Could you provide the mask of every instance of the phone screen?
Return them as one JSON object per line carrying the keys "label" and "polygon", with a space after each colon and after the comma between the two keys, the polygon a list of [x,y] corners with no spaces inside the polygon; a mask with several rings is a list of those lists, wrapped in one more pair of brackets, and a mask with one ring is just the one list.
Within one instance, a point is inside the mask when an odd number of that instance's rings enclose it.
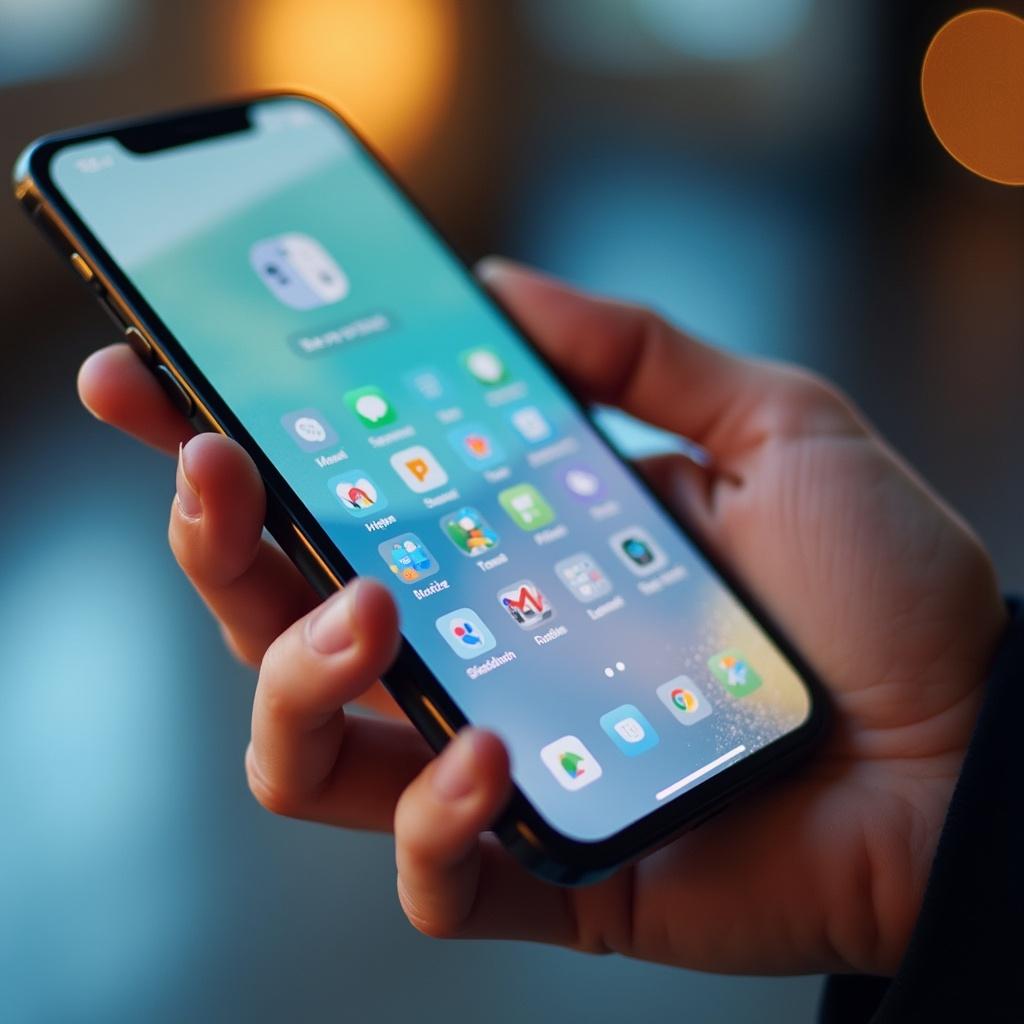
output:
{"label": "phone screen", "polygon": [[540,813],[560,831],[583,842],[605,839],[804,723],[810,711],[810,694],[794,668],[673,521],[634,479],[545,364],[481,292],[475,281],[342,123],[312,101],[279,97],[252,105],[250,130],[144,154],[131,152],[111,137],[66,146],[53,157],[50,175],[72,207],[151,306],[358,573],[385,580],[399,604],[404,635],[470,721],[496,731],[509,745],[515,780]]}

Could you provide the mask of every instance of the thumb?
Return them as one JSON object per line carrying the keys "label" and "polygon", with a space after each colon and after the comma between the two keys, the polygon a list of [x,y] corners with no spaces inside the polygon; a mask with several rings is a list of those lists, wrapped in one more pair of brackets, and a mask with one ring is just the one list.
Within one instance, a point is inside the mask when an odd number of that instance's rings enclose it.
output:
{"label": "thumb", "polygon": [[714,449],[739,423],[741,416],[762,392],[768,372],[766,365],[737,357],[692,339],[649,310],[616,301],[594,298],[538,273],[493,256],[481,262],[476,271],[486,286],[584,400],[617,406],[642,419]]}

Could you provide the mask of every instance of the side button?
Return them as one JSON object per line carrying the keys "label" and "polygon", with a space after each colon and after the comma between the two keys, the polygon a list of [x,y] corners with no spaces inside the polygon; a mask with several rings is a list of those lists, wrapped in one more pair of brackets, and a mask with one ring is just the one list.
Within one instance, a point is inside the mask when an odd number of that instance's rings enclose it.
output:
{"label": "side button", "polygon": [[77,252],[72,252],[70,259],[71,264],[86,283],[93,284],[95,277],[94,271]]}
{"label": "side button", "polygon": [[153,349],[149,340],[135,326],[128,326],[125,331],[126,339],[132,348],[144,361],[148,362],[152,359],[153,353]]}
{"label": "side button", "polygon": [[186,418],[190,418],[194,411],[194,406],[191,398],[166,366],[161,365],[156,368],[157,378],[175,406]]}

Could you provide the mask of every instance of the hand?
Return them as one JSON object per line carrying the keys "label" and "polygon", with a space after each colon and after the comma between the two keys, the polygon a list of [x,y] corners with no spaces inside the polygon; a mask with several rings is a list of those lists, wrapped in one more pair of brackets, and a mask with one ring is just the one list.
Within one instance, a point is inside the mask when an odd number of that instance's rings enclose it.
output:
{"label": "hand", "polygon": [[[799,772],[592,888],[564,891],[530,878],[484,830],[509,794],[508,758],[496,737],[468,728],[434,761],[419,735],[402,722],[344,714],[347,703],[366,696],[396,650],[398,617],[382,585],[362,579],[320,606],[296,570],[261,534],[265,498],[255,467],[236,445],[214,434],[193,438],[181,451],[169,536],[179,561],[220,621],[233,651],[261,669],[246,765],[254,795],[275,812],[351,827],[396,830],[399,896],[412,923],[431,935],[527,939],[717,971],[770,973],[824,971],[894,972],[913,927],[943,819],[975,721],[985,670],[1006,618],[989,560],[973,534],[884,444],[841,396],[807,372],[730,356],[689,339],[643,309],[585,297],[528,271],[490,260],[480,275],[584,398],[615,405],[702,444],[714,457],[709,471],[678,457],[660,458],[647,467],[659,491],[766,608],[829,688],[837,717],[824,750]],[[173,451],[191,433],[129,349],[118,345],[90,357],[79,376],[82,399],[96,415],[159,447]]]}

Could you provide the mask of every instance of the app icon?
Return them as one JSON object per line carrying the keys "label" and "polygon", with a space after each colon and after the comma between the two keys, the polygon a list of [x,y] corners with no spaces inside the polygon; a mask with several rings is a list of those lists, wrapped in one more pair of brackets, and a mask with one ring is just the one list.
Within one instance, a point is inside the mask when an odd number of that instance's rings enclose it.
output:
{"label": "app icon", "polygon": [[482,470],[495,467],[505,461],[505,452],[487,431],[478,424],[463,424],[450,431],[448,437],[451,444],[471,468]]}
{"label": "app icon", "polygon": [[391,465],[410,489],[416,493],[424,493],[444,486],[448,481],[448,475],[430,451],[422,445],[415,445],[394,454],[390,459]]}
{"label": "app icon", "polygon": [[499,542],[499,535],[477,509],[466,506],[441,518],[441,528],[457,548],[464,554],[470,557],[477,557],[495,548]]}
{"label": "app icon", "polygon": [[299,447],[303,451],[313,452],[338,443],[338,435],[320,411],[310,407],[285,414],[281,419],[282,425]]}
{"label": "app icon", "polygon": [[467,370],[481,383],[488,386],[493,386],[503,383],[507,378],[507,370],[502,360],[493,350],[481,347],[462,352],[461,358]]}
{"label": "app icon", "polygon": [[581,464],[574,464],[565,469],[562,475],[562,480],[566,489],[576,498],[588,502],[602,498],[605,493],[604,483],[598,475],[588,466]]}
{"label": "app icon", "polygon": [[644,715],[633,705],[625,704],[601,716],[600,723],[605,732],[622,752],[629,756],[636,756],[656,746],[659,741],[658,735]]}
{"label": "app icon", "polygon": [[540,623],[554,617],[554,608],[536,585],[531,580],[523,579],[503,589],[497,595],[498,601],[520,628],[530,630],[537,628]]}
{"label": "app icon", "polygon": [[405,533],[383,542],[378,547],[378,551],[393,573],[404,583],[412,584],[437,572],[439,567],[438,562],[415,533]]}
{"label": "app icon", "polygon": [[582,602],[589,603],[611,592],[612,585],[597,563],[589,554],[581,552],[557,562],[554,568],[556,574],[576,598]]}
{"label": "app icon", "polygon": [[345,298],[349,290],[349,282],[344,272],[318,241],[305,234],[292,232],[255,242],[249,249],[250,265],[268,289],[280,302],[294,309],[305,310],[335,303]]}
{"label": "app icon", "polygon": [[348,473],[333,477],[328,482],[328,486],[349,514],[357,518],[363,518],[376,513],[388,505],[387,500],[363,470],[352,469]]}
{"label": "app icon", "polygon": [[435,625],[439,632],[453,650],[463,659],[472,659],[493,649],[496,644],[494,636],[472,609],[462,608],[437,618]]}
{"label": "app icon", "polygon": [[521,484],[501,491],[498,496],[499,503],[517,526],[526,531],[534,531],[551,523],[555,517],[554,511],[535,488],[529,484]]}
{"label": "app icon", "polygon": [[729,695],[735,697],[744,697],[758,689],[762,684],[762,680],[756,670],[751,667],[742,653],[735,649],[720,652],[711,657],[708,662],[711,672]]}
{"label": "app icon", "polygon": [[553,432],[548,421],[536,406],[527,406],[515,410],[510,417],[512,424],[525,441],[531,444],[538,444],[550,438]]}
{"label": "app icon", "polygon": [[572,735],[567,735],[545,746],[540,753],[541,759],[558,782],[566,789],[572,791],[579,790],[600,778],[602,774],[602,767],[579,738]]}
{"label": "app icon", "polygon": [[711,707],[703,693],[689,677],[681,675],[658,687],[656,691],[659,698],[676,719],[684,725],[692,725],[711,715]]}
{"label": "app icon", "polygon": [[444,400],[449,392],[448,383],[434,367],[421,367],[405,375],[404,379],[407,386],[424,401],[431,403],[437,403]]}
{"label": "app icon", "polygon": [[379,389],[372,386],[366,386],[345,392],[344,401],[366,427],[374,429],[393,423],[397,417],[397,412]]}
{"label": "app icon", "polygon": [[646,576],[658,571],[666,565],[668,560],[664,552],[656,543],[647,531],[639,527],[633,526],[618,532],[611,537],[609,541],[611,548],[624,564],[634,573],[639,576]]}

